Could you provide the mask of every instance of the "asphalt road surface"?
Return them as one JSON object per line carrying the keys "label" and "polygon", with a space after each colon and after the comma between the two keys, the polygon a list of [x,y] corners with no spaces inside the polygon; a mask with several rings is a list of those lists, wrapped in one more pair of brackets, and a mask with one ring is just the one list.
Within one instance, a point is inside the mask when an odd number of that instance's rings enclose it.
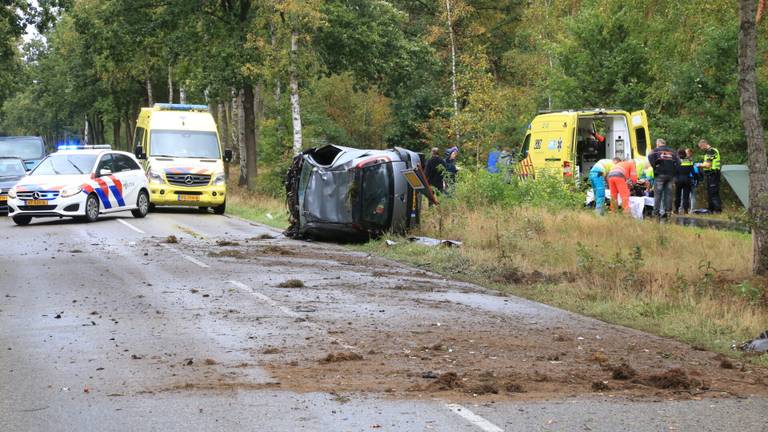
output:
{"label": "asphalt road surface", "polygon": [[[233,218],[182,211],[162,211],[141,220],[112,215],[90,225],[55,219],[36,220],[30,227],[16,227],[6,218],[0,219],[0,431],[672,431],[768,431],[765,371],[744,365],[725,368],[715,355],[629,329],[614,326],[513,297],[506,297],[336,246],[286,240],[277,231]],[[612,375],[621,362],[631,363],[631,377]],[[683,371],[682,381],[659,380],[670,371]]]}

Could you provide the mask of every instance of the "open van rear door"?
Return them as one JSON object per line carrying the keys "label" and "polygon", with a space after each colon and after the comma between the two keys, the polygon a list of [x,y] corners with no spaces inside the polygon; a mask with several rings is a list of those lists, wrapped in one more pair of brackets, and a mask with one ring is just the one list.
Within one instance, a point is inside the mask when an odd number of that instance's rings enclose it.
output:
{"label": "open van rear door", "polygon": [[650,141],[650,137],[647,114],[644,110],[640,110],[631,113],[630,115],[632,134],[633,157],[646,156],[651,146]]}

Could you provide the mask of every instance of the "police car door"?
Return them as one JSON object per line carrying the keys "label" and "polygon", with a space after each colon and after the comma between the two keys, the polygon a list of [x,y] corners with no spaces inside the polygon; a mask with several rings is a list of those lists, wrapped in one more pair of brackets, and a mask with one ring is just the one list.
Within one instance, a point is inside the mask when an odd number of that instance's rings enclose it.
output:
{"label": "police car door", "polygon": [[113,153],[104,153],[97,166],[93,188],[100,200],[102,212],[107,213],[124,209],[125,205],[122,194],[122,185],[115,173]]}
{"label": "police car door", "polygon": [[114,156],[115,175],[117,182],[114,184],[121,194],[124,203],[123,206],[129,208],[135,208],[138,197],[138,193],[143,182],[140,180],[145,177],[143,170],[134,159],[124,154],[116,153]]}

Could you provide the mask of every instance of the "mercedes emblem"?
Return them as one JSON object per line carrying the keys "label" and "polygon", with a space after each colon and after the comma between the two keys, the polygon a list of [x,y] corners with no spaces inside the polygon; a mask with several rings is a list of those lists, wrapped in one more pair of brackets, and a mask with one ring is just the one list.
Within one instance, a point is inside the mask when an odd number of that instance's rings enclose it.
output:
{"label": "mercedes emblem", "polygon": [[188,185],[191,185],[193,182],[194,181],[192,176],[191,175],[187,175],[185,178],[184,182]]}
{"label": "mercedes emblem", "polygon": [[34,199],[36,199],[34,200],[40,199],[40,193],[36,191],[34,193],[33,191],[32,198]]}

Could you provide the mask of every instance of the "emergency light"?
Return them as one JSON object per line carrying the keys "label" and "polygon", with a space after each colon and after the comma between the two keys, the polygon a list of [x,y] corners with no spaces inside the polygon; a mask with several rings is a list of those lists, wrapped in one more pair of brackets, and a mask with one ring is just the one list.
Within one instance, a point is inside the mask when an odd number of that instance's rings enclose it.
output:
{"label": "emergency light", "polygon": [[208,111],[208,105],[184,104],[155,103],[154,107],[155,109],[173,111]]}

